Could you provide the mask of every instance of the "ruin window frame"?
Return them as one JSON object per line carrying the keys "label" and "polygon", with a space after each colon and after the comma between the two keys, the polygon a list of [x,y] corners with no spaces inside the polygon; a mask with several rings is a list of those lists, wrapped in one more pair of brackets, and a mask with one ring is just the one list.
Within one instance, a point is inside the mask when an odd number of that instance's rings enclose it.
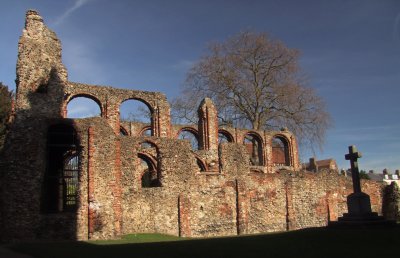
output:
{"label": "ruin window frame", "polygon": [[[151,126],[149,125],[150,126],[146,126],[141,129],[139,133],[139,137],[149,137],[153,136],[153,131]],[[150,134],[146,133],[150,131]]]}
{"label": "ruin window frame", "polygon": [[[149,119],[149,121],[143,122],[138,122],[141,123],[148,124],[146,129],[142,128],[139,132],[138,136],[148,137],[149,136],[155,136],[155,114],[155,107],[152,106],[146,99],[135,96],[129,96],[131,97],[124,98],[119,102],[118,109],[119,114],[120,114],[118,118],[120,123],[126,120],[122,118],[121,110],[121,106],[122,106],[128,102],[138,102],[142,104],[148,108],[150,115],[145,120]],[[142,132],[148,130],[149,128],[151,132],[150,135],[142,136]],[[131,121],[128,119],[129,122],[131,122],[135,123],[137,121]]]}
{"label": "ruin window frame", "polygon": [[129,136],[129,134],[127,130],[122,126],[120,126],[120,136]]}
{"label": "ruin window frame", "polygon": [[200,171],[200,173],[208,172],[208,169],[205,162],[204,162],[198,157],[196,157],[196,163]]}
{"label": "ruin window frame", "polygon": [[[250,165],[253,166],[263,166],[265,165],[264,152],[264,143],[263,139],[258,133],[251,131],[250,131],[243,135],[243,144],[246,145],[246,140],[250,140],[246,137],[251,137],[255,140],[257,141],[258,145],[257,149],[258,163],[256,164],[252,164],[251,157],[250,158]],[[251,155],[253,155],[249,153],[249,157]],[[254,151],[253,149],[252,154]]]}
{"label": "ruin window frame", "polygon": [[[274,135],[271,139],[271,146],[272,162],[273,166],[291,166],[290,151],[290,145],[289,141],[285,136],[281,135]],[[276,154],[275,154],[277,149],[281,150],[283,152],[284,158],[284,162],[276,162]],[[279,140],[279,142],[283,145],[278,147],[274,146],[274,142],[278,142],[276,141]]]}
{"label": "ruin window frame", "polygon": [[[189,127],[183,127],[178,131],[177,136],[176,138],[180,140],[188,140],[191,146],[191,149],[194,151],[196,151],[200,149],[199,133],[198,132],[196,129]],[[187,138],[188,139],[182,138],[182,139],[180,138],[182,134],[182,133],[186,132],[192,135],[194,138]],[[194,146],[194,142],[193,141],[195,138],[196,141],[196,146]]]}
{"label": "ruin window frame", "polygon": [[[141,171],[140,176],[140,184],[142,189],[145,189],[158,187],[162,187],[160,171],[159,172],[159,167],[155,160],[148,155],[149,154],[142,153],[138,153],[137,157],[139,158],[140,163],[144,162],[147,164],[147,168],[151,171],[145,172],[147,171]],[[150,175],[150,179],[149,180],[148,185],[144,184],[144,177]],[[152,175],[154,176],[155,173],[155,179],[151,179]],[[145,173],[150,173],[148,174]]]}
{"label": "ruin window frame", "polygon": [[105,117],[104,116],[104,109],[101,101],[96,97],[90,94],[86,93],[76,93],[68,98],[64,103],[64,112],[63,117],[66,118],[73,119],[77,119],[73,117],[68,118],[68,106],[72,100],[73,101],[74,99],[83,98],[88,99],[95,102],[98,106],[100,112],[98,115],[81,117],[82,118]]}
{"label": "ruin window frame", "polygon": [[[218,132],[218,144],[224,143],[225,142],[234,143],[235,141],[233,135],[229,132],[227,130],[219,129]],[[226,140],[227,141],[220,141],[220,138],[223,138],[219,136],[223,136]]]}
{"label": "ruin window frame", "polygon": [[[78,211],[79,201],[79,179],[81,172],[81,168],[80,149],[76,132],[72,125],[68,124],[55,124],[50,126],[47,131],[47,140],[46,169],[43,182],[41,203],[41,209],[42,213],[52,214],[53,213],[69,213]],[[73,165],[73,167],[68,168],[68,165]],[[73,164],[69,163],[73,160]]]}

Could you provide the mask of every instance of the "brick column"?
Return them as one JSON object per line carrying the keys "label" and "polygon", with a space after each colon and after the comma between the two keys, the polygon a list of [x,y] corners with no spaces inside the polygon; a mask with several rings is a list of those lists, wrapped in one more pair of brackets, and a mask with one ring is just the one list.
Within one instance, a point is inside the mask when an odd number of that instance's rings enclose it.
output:
{"label": "brick column", "polygon": [[248,224],[248,207],[247,203],[248,199],[246,195],[246,189],[243,183],[241,182],[237,179],[235,179],[236,203],[236,219],[237,235],[245,234],[247,232]]}
{"label": "brick column", "polygon": [[152,123],[152,125],[153,135],[159,137],[171,137],[171,127],[170,108],[169,103],[165,100],[159,100],[156,107],[153,112]]}
{"label": "brick column", "polygon": [[199,145],[200,149],[207,150],[218,150],[218,126],[217,111],[211,99],[206,97],[201,103],[198,110],[198,114],[199,120],[198,124],[199,136]]}
{"label": "brick column", "polygon": [[94,173],[95,173],[93,165],[94,161],[94,154],[95,150],[94,141],[94,131],[93,127],[89,127],[88,130],[88,162],[87,166],[88,175],[87,173],[88,181],[88,234],[88,238],[89,240],[94,232],[94,220],[95,216],[94,197]]}
{"label": "brick column", "polygon": [[190,223],[190,204],[189,199],[181,194],[178,197],[178,222],[179,236],[185,237],[189,237],[191,236]]}

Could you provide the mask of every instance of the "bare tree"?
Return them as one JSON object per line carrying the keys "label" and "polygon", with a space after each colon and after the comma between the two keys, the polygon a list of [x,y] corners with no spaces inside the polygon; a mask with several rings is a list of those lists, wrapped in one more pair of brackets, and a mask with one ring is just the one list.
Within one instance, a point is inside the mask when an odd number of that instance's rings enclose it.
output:
{"label": "bare tree", "polygon": [[173,120],[181,122],[195,122],[197,104],[206,96],[212,98],[218,109],[220,124],[257,129],[277,129],[286,127],[295,133],[302,143],[312,146],[316,144],[321,148],[324,140],[326,131],[331,123],[330,116],[326,109],[324,101],[318,96],[312,88],[306,87],[306,81],[300,72],[298,61],[299,55],[298,51],[287,47],[280,41],[271,39],[264,33],[256,33],[246,31],[239,34],[221,43],[214,43],[209,46],[208,51],[191,69],[188,73],[181,96],[173,100]]}

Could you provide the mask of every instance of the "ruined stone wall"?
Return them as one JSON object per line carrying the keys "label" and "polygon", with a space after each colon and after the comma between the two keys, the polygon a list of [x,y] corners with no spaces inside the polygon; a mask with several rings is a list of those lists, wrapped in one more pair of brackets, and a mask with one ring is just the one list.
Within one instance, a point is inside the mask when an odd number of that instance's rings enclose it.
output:
{"label": "ruined stone wall", "polygon": [[[20,40],[17,67],[17,98],[15,119],[5,145],[4,153],[0,160],[0,174],[1,236],[3,240],[60,239],[112,239],[124,234],[142,232],[154,232],[191,237],[235,235],[287,230],[328,225],[328,220],[335,220],[346,211],[346,197],[352,189],[350,180],[335,173],[314,173],[300,172],[297,143],[293,134],[284,129],[280,131],[258,131],[226,127],[218,128],[216,110],[210,99],[204,100],[199,109],[199,123],[195,125],[170,125],[170,108],[165,96],[160,93],[130,90],[68,82],[67,73],[61,61],[61,45],[55,34],[46,27],[37,12],[28,11],[25,29]],[[53,124],[69,124],[77,132],[79,157],[78,202],[77,211],[49,213],[43,210],[44,185],[48,162],[47,130]],[[151,124],[120,122],[119,110],[120,104],[129,98],[144,102],[152,112]],[[66,119],[66,107],[69,101],[78,96],[89,97],[97,102],[101,110],[101,118]],[[382,201],[382,184],[370,181],[362,181],[362,189],[371,196],[372,210],[381,213]],[[249,148],[243,144],[246,135],[256,136],[261,145],[261,165],[250,165]],[[282,138],[287,145],[288,165],[274,164],[272,144],[274,137]],[[141,165],[142,157],[147,157],[157,177],[156,184],[143,186],[142,179],[145,173]],[[200,149],[193,149],[188,140],[178,140],[178,132],[183,128],[197,132],[200,145]],[[146,126],[151,126],[152,136],[139,135]],[[218,133],[226,134],[228,142],[218,143]],[[126,136],[120,134],[121,125],[127,132]]]}

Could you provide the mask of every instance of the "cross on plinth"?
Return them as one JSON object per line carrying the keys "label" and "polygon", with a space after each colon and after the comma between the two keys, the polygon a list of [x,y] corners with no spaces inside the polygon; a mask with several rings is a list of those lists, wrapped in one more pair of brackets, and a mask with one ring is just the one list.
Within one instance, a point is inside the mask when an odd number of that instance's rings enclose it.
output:
{"label": "cross on plinth", "polygon": [[357,159],[362,157],[362,154],[356,150],[358,149],[353,145],[351,146],[349,146],[349,153],[345,155],[345,159],[350,161],[352,177],[353,187],[354,193],[359,193],[361,192],[360,179],[358,165]]}
{"label": "cross on plinth", "polygon": [[366,194],[361,191],[360,178],[359,173],[358,164],[357,160],[362,156],[360,152],[359,153],[354,145],[349,147],[349,153],[345,155],[345,159],[350,161],[351,166],[352,176],[353,188],[354,192],[347,197],[348,211],[349,211],[348,216],[359,216],[362,214],[363,217],[364,215],[371,216],[371,210],[370,197]]}
{"label": "cross on plinth", "polygon": [[352,177],[353,185],[354,192],[347,196],[348,213],[344,213],[343,216],[338,218],[338,221],[329,222],[329,226],[333,226],[366,225],[395,225],[395,221],[390,221],[384,220],[383,216],[378,216],[378,213],[372,211],[370,198],[368,194],[361,192],[359,172],[357,160],[362,156],[360,152],[358,152],[355,146],[349,146],[349,153],[345,155],[345,159],[350,161],[352,173]]}

